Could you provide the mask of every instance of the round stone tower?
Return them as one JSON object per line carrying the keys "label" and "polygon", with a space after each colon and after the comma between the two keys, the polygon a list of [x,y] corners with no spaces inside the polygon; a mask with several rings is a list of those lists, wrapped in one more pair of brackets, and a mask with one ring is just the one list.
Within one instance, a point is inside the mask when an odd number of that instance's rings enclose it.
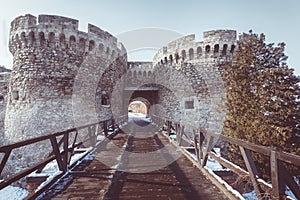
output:
{"label": "round stone tower", "polygon": [[[88,25],[88,32],[83,32],[78,30],[78,20],[68,18],[59,16],[45,15],[39,15],[38,19],[34,16],[28,14],[17,18],[11,22],[11,26],[9,40],[9,49],[13,56],[13,68],[9,85],[7,108],[5,123],[5,135],[9,143],[20,141],[26,139],[56,132],[78,125],[90,123],[100,119],[95,116],[95,112],[105,112],[109,113],[109,106],[101,106],[97,108],[95,101],[100,79],[103,78],[103,73],[111,68],[115,69],[114,73],[110,73],[111,76],[118,76],[126,70],[127,62],[127,58],[126,51],[122,44],[117,42],[116,38],[110,34],[91,24]],[[105,93],[109,97],[109,91],[98,91],[99,94]],[[106,115],[102,117],[111,117]]]}
{"label": "round stone tower", "polygon": [[[153,63],[155,67],[154,73],[158,84],[163,85],[166,89],[160,88],[160,103],[164,109],[158,110],[158,115],[160,111],[168,114],[171,118],[212,131],[220,132],[225,112],[223,109],[223,101],[225,96],[224,87],[220,72],[218,67],[221,63],[232,60],[232,57],[236,50],[237,42],[237,38],[236,31],[232,30],[215,30],[203,32],[203,41],[195,42],[195,35],[190,35],[183,37],[171,42],[159,50],[157,54],[154,56]],[[173,75],[177,73],[177,77]]]}

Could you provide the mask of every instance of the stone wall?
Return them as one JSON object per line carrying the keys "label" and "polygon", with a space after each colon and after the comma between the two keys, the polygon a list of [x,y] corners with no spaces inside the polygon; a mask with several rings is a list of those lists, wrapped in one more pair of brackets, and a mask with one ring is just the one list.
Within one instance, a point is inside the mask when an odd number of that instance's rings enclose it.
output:
{"label": "stone wall", "polygon": [[152,62],[128,62],[128,69],[126,75],[126,87],[139,87],[148,84],[154,83],[154,79],[153,72],[154,66],[153,68]]}
{"label": "stone wall", "polygon": [[[220,132],[225,112],[223,108],[223,102],[225,95],[218,64],[231,60],[236,50],[236,31],[230,30],[220,30],[203,32],[203,41],[195,41],[195,35],[188,35],[172,42],[161,48],[154,57],[153,62],[127,62],[127,55],[125,47],[111,34],[89,23],[87,32],[78,31],[78,20],[59,16],[41,15],[37,18],[31,15],[25,15],[15,19],[11,24],[9,43],[9,48],[14,57],[13,68],[7,92],[2,106],[7,105],[5,120],[5,143],[11,143],[64,130],[68,128],[126,114],[131,99],[127,91],[134,92],[134,87],[145,87],[148,91],[139,90],[134,99],[144,99],[148,110],[163,117],[167,117],[215,132]],[[17,170],[15,162],[19,168],[28,166],[43,157],[48,155],[49,143],[41,143],[12,153],[9,168]]]}
{"label": "stone wall", "polygon": [[11,70],[7,69],[4,67],[0,67],[0,146],[4,144],[5,144],[4,131],[4,124],[6,108],[7,98],[8,86],[10,75]]}
{"label": "stone wall", "polygon": [[[40,15],[37,20],[35,16],[29,15],[25,15],[15,19],[11,24],[9,43],[9,48],[14,57],[13,66],[7,99],[7,108],[5,120],[5,135],[7,143],[11,143],[52,133],[76,126],[89,123],[110,117],[111,116],[102,113],[109,113],[109,106],[98,106],[96,94],[103,93],[110,97],[112,84],[127,70],[127,57],[126,50],[122,44],[117,42],[116,38],[110,34],[91,24],[88,25],[88,32],[83,32],[78,30],[78,20],[68,18],[59,16],[45,15]],[[28,165],[30,154],[35,156],[31,161],[47,155],[47,145],[40,145],[40,151],[36,153],[36,148],[31,148],[28,152],[28,158],[24,155],[19,155],[19,159],[25,162],[20,164],[19,167]],[[102,83],[105,78],[105,87]],[[19,153],[15,152],[12,157]],[[109,82],[108,79],[114,80]]]}
{"label": "stone wall", "polygon": [[165,113],[173,119],[212,131],[217,132],[221,132],[222,128],[222,124],[225,114],[223,103],[225,98],[224,87],[218,65],[223,62],[231,60],[235,52],[237,44],[236,31],[230,30],[217,30],[213,31],[204,32],[203,37],[203,41],[195,41],[195,35],[189,35],[174,41],[170,43],[166,46],[161,48],[155,56],[153,60],[154,67],[154,73],[157,83],[162,85],[166,88],[161,87],[159,96],[162,109],[157,112],[161,116],[160,112]]}

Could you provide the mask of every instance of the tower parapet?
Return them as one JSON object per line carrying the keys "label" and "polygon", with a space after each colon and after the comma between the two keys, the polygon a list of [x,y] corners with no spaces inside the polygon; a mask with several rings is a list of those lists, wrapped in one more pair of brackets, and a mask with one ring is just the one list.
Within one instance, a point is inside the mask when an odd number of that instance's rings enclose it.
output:
{"label": "tower parapet", "polygon": [[193,60],[207,62],[215,62],[216,59],[221,60],[228,59],[232,56],[236,49],[237,36],[235,30],[215,30],[211,31],[207,31],[203,33],[203,41],[195,41],[195,35],[193,34],[180,38],[167,44],[167,46],[161,48],[158,52],[153,59],[153,65],[171,63],[193,62]]}
{"label": "tower parapet", "polygon": [[14,55],[17,50],[32,47],[38,48],[39,47],[49,47],[55,49],[63,49],[76,51],[80,54],[88,53],[92,51],[96,56],[103,56],[114,59],[124,53],[118,46],[117,38],[105,31],[91,24],[88,24],[88,32],[83,32],[78,30],[79,21],[77,20],[61,16],[47,15],[39,15],[37,24],[36,17],[28,14],[24,16],[21,16],[12,21],[11,24],[9,46],[10,51]]}

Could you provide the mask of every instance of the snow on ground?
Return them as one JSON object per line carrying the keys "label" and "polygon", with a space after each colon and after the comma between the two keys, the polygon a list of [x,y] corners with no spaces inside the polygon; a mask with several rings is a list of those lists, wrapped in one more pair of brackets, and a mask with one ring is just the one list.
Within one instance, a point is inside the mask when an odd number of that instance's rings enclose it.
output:
{"label": "snow on ground", "polygon": [[24,189],[17,187],[12,186],[8,186],[6,187],[1,190],[0,191],[0,200],[20,200],[24,198],[28,195],[28,191]]}
{"label": "snow on ground", "polygon": [[242,194],[242,195],[245,199],[246,200],[257,200],[258,199],[256,195],[255,190],[251,191],[252,192]]}
{"label": "snow on ground", "polygon": [[129,112],[128,115],[128,122],[130,122],[134,120],[134,118],[138,118],[139,119],[150,123],[152,122],[151,118],[150,118],[146,115],[141,113],[137,113]]}

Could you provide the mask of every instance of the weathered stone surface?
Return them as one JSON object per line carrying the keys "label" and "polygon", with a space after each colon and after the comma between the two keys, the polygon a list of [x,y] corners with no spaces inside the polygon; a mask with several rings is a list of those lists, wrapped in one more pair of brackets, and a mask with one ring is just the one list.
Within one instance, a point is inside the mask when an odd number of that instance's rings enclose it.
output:
{"label": "weathered stone surface", "polygon": [[[127,58],[126,51],[122,44],[118,43],[116,38],[110,34],[93,25],[89,24],[87,33],[78,30],[78,20],[58,16],[40,15],[37,22],[36,17],[31,15],[25,15],[15,19],[11,24],[9,43],[9,48],[14,57],[14,63],[8,90],[7,101],[7,108],[5,120],[5,136],[7,143],[11,143],[64,130],[68,128],[85,124],[111,117],[110,109],[96,101],[104,94],[109,98],[111,95],[113,85],[124,72],[127,65]],[[26,152],[32,156],[32,160],[38,160],[45,155],[49,147],[42,148],[37,152],[35,147]],[[29,164],[25,162],[17,163],[18,166],[26,166]],[[19,154],[17,151],[12,154]]]}
{"label": "weathered stone surface", "polygon": [[223,103],[225,98],[224,87],[218,65],[223,62],[231,60],[237,45],[236,31],[232,30],[217,30],[204,32],[203,37],[203,41],[199,42],[195,41],[195,35],[189,35],[171,42],[166,46],[161,48],[155,56],[153,60],[154,70],[154,74],[156,83],[165,86],[160,89],[159,94],[161,109],[154,111],[159,115],[166,114],[170,118],[215,132],[221,132],[222,124],[225,112]]}
{"label": "weathered stone surface", "polygon": [[[230,30],[220,30],[204,32],[203,41],[197,42],[194,35],[189,35],[169,43],[166,47],[162,47],[154,57],[152,62],[127,62],[127,53],[123,45],[117,42],[117,38],[93,25],[88,24],[88,32],[78,31],[78,20],[59,16],[41,15],[37,18],[31,15],[25,15],[15,19],[11,24],[9,43],[9,48],[14,57],[14,62],[7,94],[3,106],[7,104],[5,120],[5,143],[11,143],[63,130],[72,127],[126,114],[128,105],[132,99],[144,98],[149,112],[213,131],[220,132],[224,115],[223,104],[224,96],[223,85],[217,64],[231,60],[236,48],[236,31]],[[27,156],[19,151],[13,151],[12,157],[21,162],[15,164],[22,168],[46,155],[50,144],[45,144],[26,149]],[[139,92],[132,97],[125,92],[124,87],[140,87]],[[3,108],[0,119],[0,128],[3,122]],[[143,87],[147,88],[148,92],[143,91]]]}

